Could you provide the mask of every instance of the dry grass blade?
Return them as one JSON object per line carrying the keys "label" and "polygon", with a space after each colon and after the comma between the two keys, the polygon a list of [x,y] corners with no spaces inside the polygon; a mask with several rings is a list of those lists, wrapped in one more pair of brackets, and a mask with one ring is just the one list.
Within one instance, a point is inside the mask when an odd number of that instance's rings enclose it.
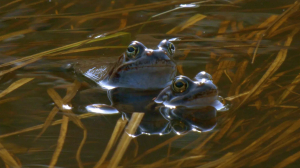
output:
{"label": "dry grass blade", "polygon": [[121,135],[119,133],[123,131],[125,126],[127,122],[128,121],[126,121],[121,118],[117,121],[117,122],[113,132],[109,141],[104,152],[103,153],[100,159],[94,167],[95,168],[100,168],[102,164],[105,160],[109,152],[113,146],[116,142],[119,136],[117,135]]}
{"label": "dry grass blade", "polygon": [[62,123],[59,137],[57,144],[57,146],[53,155],[51,161],[49,165],[49,168],[54,168],[54,167],[56,164],[59,156],[61,152],[65,141],[67,130],[69,119],[70,118],[64,115],[62,119]]}
{"label": "dry grass blade", "polygon": [[232,157],[221,164],[220,163],[219,167],[233,167],[234,162],[247,155],[257,150],[258,147],[265,142],[269,140],[276,135],[289,126],[290,126],[290,123],[287,121],[286,121],[274,128],[268,132],[264,134],[264,135],[252,142],[252,143],[242,150],[234,154]]}
{"label": "dry grass blade", "polygon": [[295,1],[294,5],[293,5],[287,10],[276,19],[268,28],[265,32],[265,34],[267,37],[281,26],[287,19],[288,18],[297,11],[298,11],[299,7],[299,2],[297,1],[299,0]]}
{"label": "dry grass blade", "polygon": [[63,100],[61,98],[57,92],[52,88],[49,88],[47,91],[49,95],[53,100],[55,103],[59,108],[59,109],[65,113],[65,115],[68,115],[73,122],[79,127],[83,129],[84,129],[84,126],[78,117],[75,114],[74,116],[73,112],[69,109],[63,107],[68,104],[64,104]]}
{"label": "dry grass blade", "polygon": [[0,93],[0,98],[1,98],[13,91],[27,83],[34,79],[35,78],[23,78],[13,83],[6,89]]}
{"label": "dry grass blade", "polygon": [[[236,109],[237,109],[245,103],[258,89],[259,88],[266,82],[266,80],[274,74],[284,61],[287,55],[287,49],[281,49],[278,54],[277,56],[271,65],[262,77],[257,83],[250,91],[250,92],[237,107]],[[291,43],[295,34],[298,33],[299,29],[297,27],[288,37],[288,38],[284,45],[285,47],[290,46]]]}
{"label": "dry grass blade", "polygon": [[216,142],[218,142],[226,133],[230,128],[232,124],[235,119],[235,117],[231,118],[230,118],[225,126],[222,128],[214,139],[213,141]]}
{"label": "dry grass blade", "polygon": [[172,142],[182,137],[182,135],[178,136],[175,136],[162,143],[161,143],[158,145],[148,150],[142,154],[138,157],[133,160],[133,162],[137,162],[138,161],[147,155],[159,149]]}
{"label": "dry grass blade", "polygon": [[218,66],[217,70],[213,75],[213,77],[212,75],[215,84],[217,84],[219,81],[221,77],[224,72],[224,70],[229,69],[233,67],[234,67],[235,62],[234,62],[231,60],[224,60],[220,62]]}
{"label": "dry grass blade", "polygon": [[84,129],[83,132],[83,138],[80,144],[76,153],[76,158],[78,165],[79,168],[83,168],[84,167],[81,160],[80,156],[81,152],[82,149],[84,144],[85,144],[87,137],[87,129]]}
{"label": "dry grass blade", "polygon": [[74,43],[57,48],[39,53],[29,56],[25,57],[0,65],[0,67],[3,67],[11,65],[25,61],[29,60],[26,64],[24,63],[22,64],[5,71],[1,71],[0,73],[0,77],[1,76],[7,73],[20,68],[28,64],[36,61],[40,59],[41,57],[46,56],[53,53],[69,49],[73,48],[78,47],[84,44],[87,44],[99,41],[108,39],[125,35],[129,34],[124,32],[118,32],[120,33],[111,34],[113,35],[104,36],[97,38],[85,40]]}
{"label": "dry grass blade", "polygon": [[108,168],[116,168],[121,160],[132,138],[132,137],[128,135],[133,135],[136,131],[144,115],[144,113],[135,113],[137,112],[133,113],[127,127],[125,132],[124,132],[118,145],[112,157],[108,166]]}
{"label": "dry grass blade", "polygon": [[300,151],[296,153],[283,160],[283,161],[277,164],[274,168],[281,168],[285,167],[290,164],[294,162],[300,158]]}
{"label": "dry grass blade", "polygon": [[296,84],[299,84],[300,80],[300,74],[298,74],[294,80],[292,82],[290,86],[286,88],[286,89],[279,98],[277,102],[277,104],[281,104],[284,100],[293,90],[296,86]]}
{"label": "dry grass blade", "polygon": [[20,168],[23,166],[20,166],[17,162],[9,153],[0,142],[0,156],[3,160],[5,164],[6,164],[10,167],[15,168]]}
{"label": "dry grass blade", "polygon": [[35,31],[31,29],[26,29],[24,30],[23,30],[15,32],[10,33],[0,36],[0,41],[2,41],[6,39],[14,37],[20,35],[22,35],[33,32]]}
{"label": "dry grass blade", "polygon": [[215,167],[223,162],[229,158],[234,154],[232,153],[228,153],[226,154],[219,159],[215,160],[216,161],[212,161],[208,163],[198,167],[196,168],[211,168]]}
{"label": "dry grass blade", "polygon": [[182,31],[188,27],[205,18],[206,18],[206,16],[201,14],[197,14],[193,16],[184,23],[181,24],[175,27],[166,33],[167,34],[174,34],[178,33]]}
{"label": "dry grass blade", "polygon": [[228,96],[233,96],[235,93],[235,91],[241,80],[244,75],[246,69],[249,62],[248,60],[243,60],[245,61],[242,61],[239,65],[237,70],[234,76],[232,84],[230,88],[230,90],[228,94]]}
{"label": "dry grass blade", "polygon": [[[76,94],[81,85],[81,83],[76,80],[74,83],[74,86],[72,88],[68,88],[67,90],[67,94],[63,99],[63,104],[65,104],[69,103]],[[39,134],[35,139],[35,140],[39,138],[46,130],[50,125],[54,117],[57,113],[59,110],[59,108],[58,107],[54,107],[49,114],[45,122],[42,130]]]}
{"label": "dry grass blade", "polygon": [[219,131],[216,131],[213,133],[199,145],[196,147],[191,151],[189,152],[192,153],[198,153],[200,149],[204,148],[202,147],[206,145],[206,143],[210,141],[218,132]]}
{"label": "dry grass blade", "polygon": [[[14,132],[1,135],[0,134],[0,138],[3,138],[11,136],[16,135],[23,133],[24,133],[36,130],[41,129],[45,126],[45,124],[42,124],[38,125],[31,127],[18,131],[16,131]],[[78,116],[79,119],[82,119],[91,117],[98,116],[98,114],[95,114],[89,113],[87,114],[83,114]],[[62,123],[62,122],[61,118],[60,120],[57,120],[51,123],[50,125],[52,126],[57,125]]]}

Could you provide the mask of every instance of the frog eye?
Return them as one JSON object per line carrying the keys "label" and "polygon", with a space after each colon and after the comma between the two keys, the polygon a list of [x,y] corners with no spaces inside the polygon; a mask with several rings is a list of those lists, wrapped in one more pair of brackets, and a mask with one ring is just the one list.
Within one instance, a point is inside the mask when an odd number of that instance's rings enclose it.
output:
{"label": "frog eye", "polygon": [[169,51],[170,55],[174,55],[175,51],[175,47],[173,43],[169,42],[168,49],[168,53]]}
{"label": "frog eye", "polygon": [[188,87],[188,83],[185,79],[181,78],[176,78],[173,82],[172,87],[173,91],[181,93],[185,91]]}
{"label": "frog eye", "polygon": [[127,57],[131,59],[135,58],[138,53],[138,48],[137,48],[133,46],[129,46],[127,49],[126,54],[127,52]]}

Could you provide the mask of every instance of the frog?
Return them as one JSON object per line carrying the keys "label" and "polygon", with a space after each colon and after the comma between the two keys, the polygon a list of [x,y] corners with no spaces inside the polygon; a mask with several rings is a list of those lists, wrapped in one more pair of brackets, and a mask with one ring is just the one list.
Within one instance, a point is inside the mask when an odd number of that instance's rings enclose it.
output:
{"label": "frog", "polygon": [[127,47],[126,52],[121,55],[113,65],[104,72],[103,70],[93,68],[83,74],[83,75],[99,84],[101,87],[109,90],[118,87],[126,88],[145,89],[149,90],[154,89],[161,89],[165,87],[170,84],[172,80],[176,75],[177,68],[173,57],[175,53],[175,47],[173,43],[165,39],[160,42],[157,49],[148,49],[145,45],[138,41],[134,41]]}
{"label": "frog", "polygon": [[170,108],[176,108],[176,106],[183,106],[189,108],[197,108],[201,107],[210,106],[214,107],[218,110],[224,109],[224,106],[220,99],[218,95],[218,88],[213,82],[211,75],[204,71],[200,71],[196,76],[194,81],[188,77],[181,75],[177,76],[173,79],[171,84],[161,91],[155,99],[154,101],[157,103],[162,104]]}

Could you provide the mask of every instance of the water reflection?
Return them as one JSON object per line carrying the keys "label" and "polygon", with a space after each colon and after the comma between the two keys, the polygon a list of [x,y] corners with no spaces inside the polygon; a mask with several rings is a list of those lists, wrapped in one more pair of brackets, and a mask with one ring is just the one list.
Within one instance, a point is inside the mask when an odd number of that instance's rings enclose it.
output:
{"label": "water reflection", "polygon": [[195,76],[196,81],[193,81],[187,77],[183,76],[176,77],[173,81],[171,85],[162,90],[133,89],[131,88],[115,88],[107,91],[107,96],[110,102],[110,105],[102,104],[91,104],[85,107],[86,112],[89,112],[101,114],[116,114],[121,112],[123,119],[130,120],[131,116],[134,112],[144,113],[144,116],[136,132],[130,136],[135,137],[143,134],[148,135],[164,135],[172,132],[178,134],[178,135],[185,134],[191,131],[198,132],[206,132],[212,130],[216,125],[216,120],[217,110],[224,107],[219,98],[217,88],[212,81],[211,75],[205,72],[201,72]]}

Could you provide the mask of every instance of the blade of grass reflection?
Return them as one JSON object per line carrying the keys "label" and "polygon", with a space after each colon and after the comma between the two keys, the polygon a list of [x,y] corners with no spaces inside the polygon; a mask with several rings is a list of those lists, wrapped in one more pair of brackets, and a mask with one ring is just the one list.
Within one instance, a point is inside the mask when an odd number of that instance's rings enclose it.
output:
{"label": "blade of grass reflection", "polygon": [[225,161],[229,158],[233,156],[233,153],[230,152],[226,154],[220,158],[216,160],[210,162],[206,164],[202,165],[196,168],[209,168],[218,166],[220,164]]}
{"label": "blade of grass reflection", "polygon": [[281,104],[288,95],[293,91],[297,84],[299,84],[300,80],[300,75],[299,73],[296,77],[289,86],[289,87],[286,88],[286,89],[278,99],[276,103],[277,104]]}
{"label": "blade of grass reflection", "polygon": [[231,126],[233,123],[235,119],[235,117],[231,118],[230,118],[227,120],[227,124],[226,124],[220,129],[218,133],[215,137],[213,141],[216,142],[218,142],[226,133],[231,127]]}
{"label": "blade of grass reflection", "polygon": [[258,49],[262,39],[263,39],[263,36],[265,36],[267,37],[282,25],[287,19],[288,18],[299,9],[299,5],[298,1],[295,1],[294,5],[292,6],[282,14],[278,17],[272,23],[263,33],[264,34],[260,34],[258,40],[254,53],[253,52],[252,63],[253,63],[256,56],[257,52]]}
{"label": "blade of grass reflection", "polygon": [[284,147],[286,147],[290,145],[292,143],[299,139],[299,135],[297,136],[293,136],[286,139],[275,145],[266,147],[263,149],[259,151],[261,152],[254,154],[256,155],[252,155],[250,159],[248,157],[247,159],[252,161],[250,166],[253,166],[265,161],[273,154],[278,150]]}
{"label": "blade of grass reflection", "polygon": [[10,85],[10,86],[0,93],[0,98],[1,98],[15,90],[27,83],[34,79],[35,78],[21,78],[23,79],[18,79],[20,80],[16,81]]}
{"label": "blade of grass reflection", "polygon": [[[5,134],[1,135],[0,134],[0,138],[3,138],[24,133],[36,130],[41,129],[43,128],[45,124],[41,124],[39,125],[38,125],[31,127],[21,130],[10,133]],[[92,117],[99,116],[99,114],[93,114],[89,113],[87,114],[83,114],[78,116],[79,119],[82,119]],[[60,119],[55,121],[50,124],[52,126],[57,125],[62,123],[62,120]]]}
{"label": "blade of grass reflection", "polygon": [[132,115],[127,127],[126,127],[125,131],[122,136],[118,145],[111,159],[107,168],[116,168],[121,160],[132,138],[132,137],[128,135],[134,135],[144,115],[144,113],[138,113],[134,112]]}
{"label": "blade of grass reflection", "polygon": [[113,146],[117,141],[120,135],[124,129],[127,123],[127,121],[122,119],[121,117],[117,122],[115,126],[114,130],[108,143],[100,159],[96,164],[94,167],[95,168],[100,168],[109,153],[109,152]]}
{"label": "blade of grass reflection", "polygon": [[79,168],[84,168],[84,167],[81,160],[81,155],[80,157],[81,151],[82,149],[84,144],[85,144],[87,137],[87,130],[85,127],[83,130],[83,138],[80,144],[76,153],[76,158],[78,165]]}
{"label": "blade of grass reflection", "polygon": [[20,166],[17,162],[4,147],[0,142],[0,156],[3,160],[5,164],[6,164],[10,167],[16,168],[20,168],[23,166]]}
{"label": "blade of grass reflection", "polygon": [[[83,138],[78,149],[76,153],[76,159],[80,168],[84,168],[83,167],[80,157],[81,150],[86,140],[87,135],[87,131],[85,127],[79,118],[69,109],[63,107],[65,103],[58,94],[53,88],[49,88],[47,91],[49,95],[53,100],[60,110],[64,112],[64,116],[68,115],[68,119],[70,118],[76,125],[82,129],[83,129]],[[71,91],[73,90],[72,88],[68,88],[67,92],[67,96],[70,95],[73,97],[76,94],[77,90],[75,90],[75,93]],[[56,162],[57,158],[56,161],[54,158],[54,164],[51,164],[54,166]],[[57,152],[59,156],[59,154],[61,152]],[[63,122],[64,122],[64,120],[63,118]],[[65,122],[69,122],[67,121],[65,121]],[[65,123],[61,123],[63,124]],[[63,146],[63,143],[62,144]],[[58,156],[57,157],[58,159]]]}
{"label": "blade of grass reflection", "polygon": [[215,135],[220,131],[216,131],[214,132],[207,138],[199,145],[189,152],[191,154],[196,154],[211,140],[214,136],[215,138]]}
{"label": "blade of grass reflection", "polygon": [[249,62],[248,60],[244,60],[238,64],[238,67],[233,79],[233,81],[229,91],[228,96],[233,96],[235,93],[235,91],[240,82],[244,75]]}
{"label": "blade of grass reflection", "polygon": [[[282,64],[284,61],[287,55],[287,49],[281,49],[278,54],[277,56],[273,62],[265,73],[262,77],[250,91],[250,92],[242,101],[236,108],[237,109],[240,107],[249,100],[254,93],[265,83],[267,79],[273,75]],[[298,28],[297,28],[293,30],[293,31],[288,37],[284,45],[285,46],[287,47],[290,46],[291,43],[295,34],[297,34],[299,30]]]}
{"label": "blade of grass reflection", "polygon": [[53,155],[51,161],[49,165],[49,168],[54,168],[54,167],[56,164],[59,156],[61,152],[65,141],[67,130],[69,119],[69,117],[68,117],[64,115],[63,115],[61,128],[60,130],[60,134],[57,142],[57,146]]}
{"label": "blade of grass reflection", "polygon": [[59,95],[53,88],[49,88],[47,91],[49,95],[53,100],[55,104],[59,107],[60,110],[64,112],[64,115],[67,115],[70,119],[71,120],[79,127],[83,129],[84,129],[84,125],[83,124],[77,116],[75,115],[74,114],[70,109],[66,108],[64,108],[65,105],[68,106],[68,104],[65,104]]}
{"label": "blade of grass reflection", "polygon": [[[81,83],[76,80],[74,82],[74,86],[72,88],[68,88],[67,90],[67,94],[66,95],[63,99],[63,103],[69,103],[73,98],[76,94],[81,85]],[[43,134],[50,125],[54,117],[57,113],[59,110],[59,108],[55,106],[51,111],[48,116],[43,126],[43,128],[40,133],[39,133],[35,139],[36,140]]]}
{"label": "blade of grass reflection", "polygon": [[286,121],[275,127],[269,131],[259,138],[255,140],[249,145],[247,147],[236,153],[229,159],[224,162],[217,167],[233,167],[234,163],[241,158],[257,150],[258,147],[265,142],[269,140],[273,137],[278,134],[286,128],[290,126],[292,124],[288,121]]}
{"label": "blade of grass reflection", "polygon": [[140,156],[136,158],[131,162],[134,163],[140,160],[147,155],[165,146],[166,145],[167,145],[172,142],[184,136],[185,135],[177,135],[169,139],[164,142],[163,142],[156,146],[150,149],[143,153],[144,154],[138,155]]}

